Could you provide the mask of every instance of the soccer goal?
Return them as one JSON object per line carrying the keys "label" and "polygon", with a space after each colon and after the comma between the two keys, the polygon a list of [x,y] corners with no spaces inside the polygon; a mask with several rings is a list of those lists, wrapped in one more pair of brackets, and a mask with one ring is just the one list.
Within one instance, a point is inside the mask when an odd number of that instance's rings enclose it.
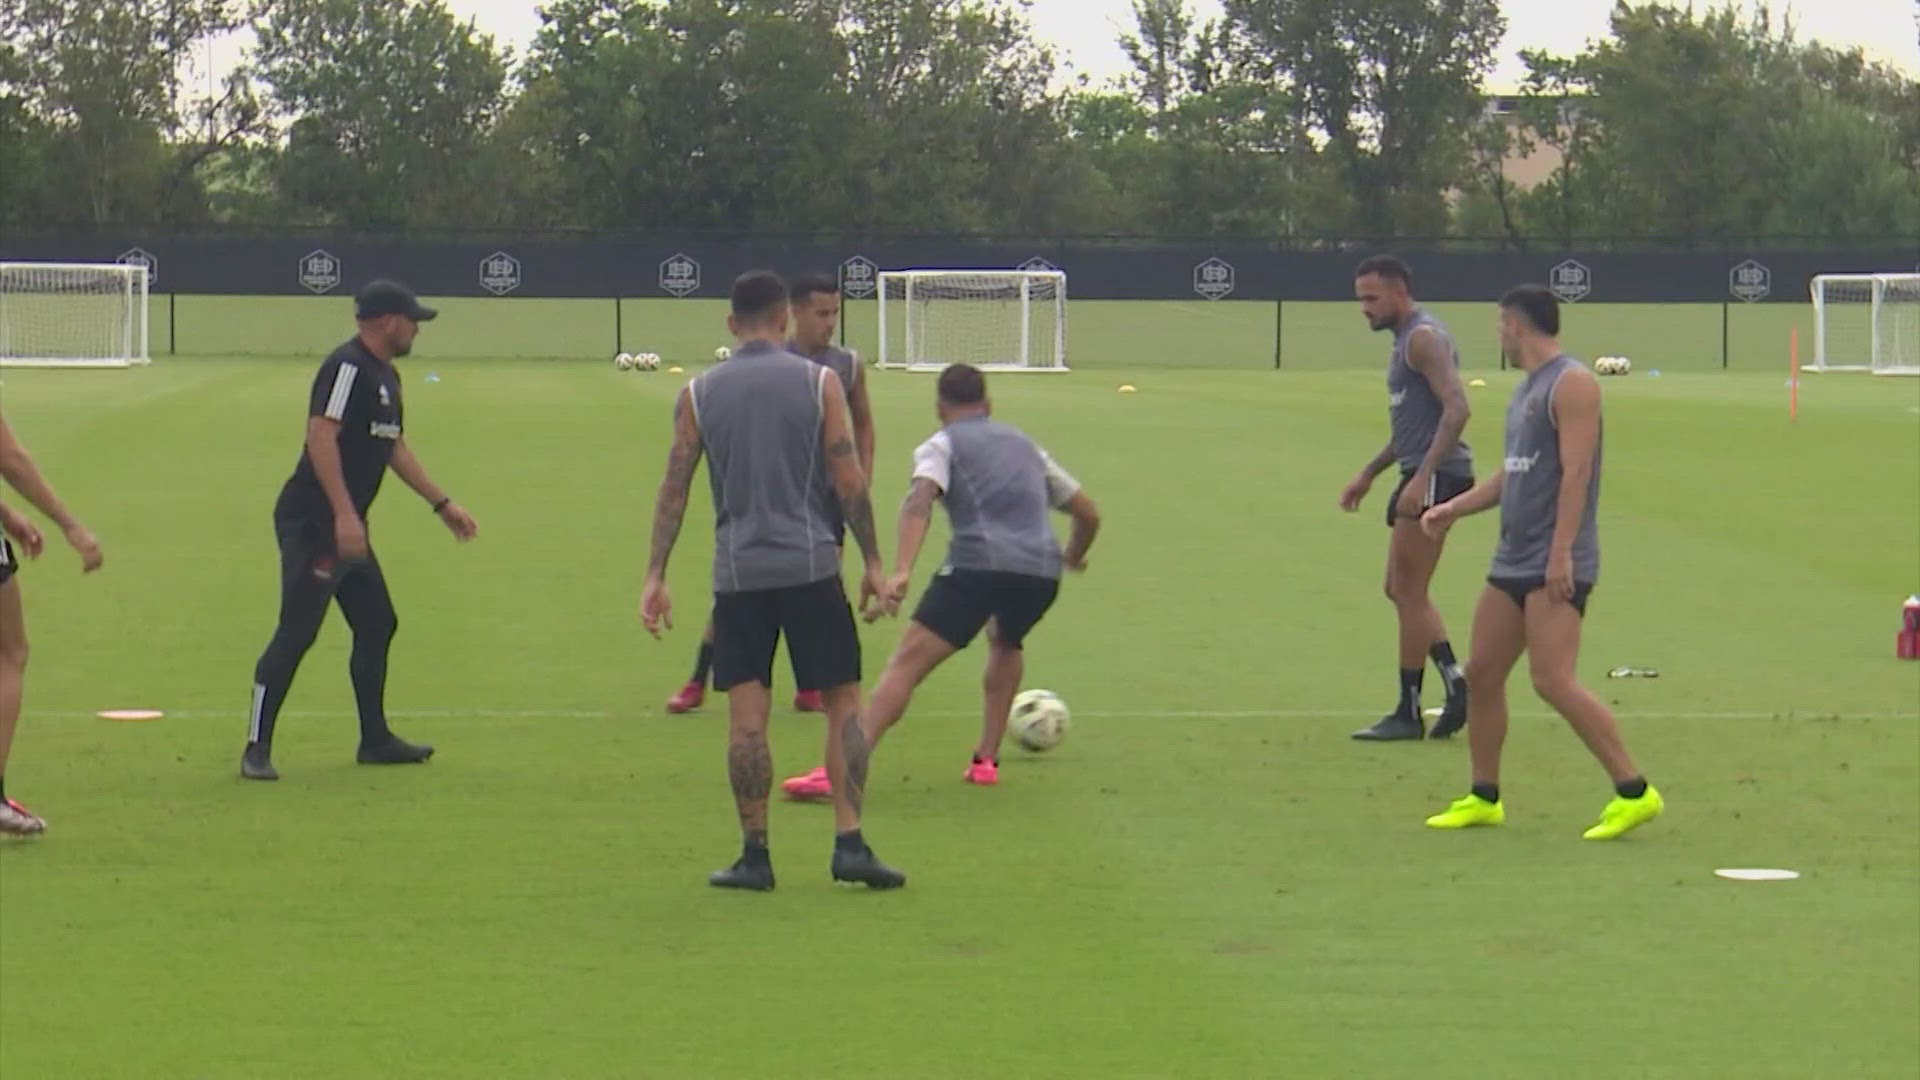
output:
{"label": "soccer goal", "polygon": [[1920,375],[1920,273],[1873,273],[1869,274],[1819,274],[1811,280],[1811,293],[1815,316],[1815,353],[1811,371],[1870,371],[1876,374]]}
{"label": "soccer goal", "polygon": [[114,263],[90,264],[31,262],[0,262],[0,367],[121,367],[148,363],[148,280],[145,266]]}
{"label": "soccer goal", "polygon": [[938,371],[953,363],[965,363],[993,372],[1066,371],[1066,276],[1060,271],[911,270],[882,272],[878,275],[880,367],[919,371]]}

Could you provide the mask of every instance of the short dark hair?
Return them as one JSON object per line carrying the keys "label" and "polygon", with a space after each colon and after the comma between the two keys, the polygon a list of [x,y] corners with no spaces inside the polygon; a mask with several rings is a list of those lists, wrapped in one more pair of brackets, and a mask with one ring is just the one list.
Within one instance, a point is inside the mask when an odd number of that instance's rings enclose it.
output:
{"label": "short dark hair", "polygon": [[787,303],[787,286],[781,277],[772,271],[759,270],[742,274],[733,282],[730,292],[731,311],[734,317],[744,322],[756,322],[765,318]]}
{"label": "short dark hair", "polygon": [[1530,324],[1540,332],[1550,336],[1558,336],[1561,327],[1560,304],[1554,293],[1545,286],[1536,284],[1523,284],[1509,290],[1500,298],[1499,305],[1502,309],[1516,311],[1525,317]]}
{"label": "short dark hair", "polygon": [[1367,258],[1360,263],[1354,273],[1355,279],[1371,274],[1387,280],[1397,280],[1410,291],[1412,286],[1411,270],[1403,260],[1393,254],[1379,254]]}
{"label": "short dark hair", "polygon": [[810,272],[796,277],[790,285],[788,297],[792,304],[802,304],[816,294],[837,294],[841,291],[838,281],[829,275],[817,272]]}
{"label": "short dark hair", "polygon": [[978,405],[986,399],[985,375],[976,367],[963,363],[954,363],[945,368],[938,378],[937,391],[939,400],[946,404],[959,406]]}

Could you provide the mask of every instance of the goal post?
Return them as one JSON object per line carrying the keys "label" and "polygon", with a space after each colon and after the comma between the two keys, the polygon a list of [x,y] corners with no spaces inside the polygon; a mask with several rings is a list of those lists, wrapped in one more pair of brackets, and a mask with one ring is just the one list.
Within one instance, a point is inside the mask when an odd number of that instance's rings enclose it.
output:
{"label": "goal post", "polygon": [[1066,276],[1062,271],[990,270],[909,270],[880,272],[877,277],[880,367],[913,371],[938,371],[953,363],[966,363],[990,372],[1066,372]]}
{"label": "goal post", "polygon": [[149,362],[148,319],[148,272],[141,264],[106,263],[0,262],[0,367],[125,367]]}
{"label": "goal post", "polygon": [[1815,321],[1814,359],[1808,370],[1820,372],[1868,371],[1890,375],[1920,375],[1920,273],[1848,273],[1815,275],[1810,285]]}

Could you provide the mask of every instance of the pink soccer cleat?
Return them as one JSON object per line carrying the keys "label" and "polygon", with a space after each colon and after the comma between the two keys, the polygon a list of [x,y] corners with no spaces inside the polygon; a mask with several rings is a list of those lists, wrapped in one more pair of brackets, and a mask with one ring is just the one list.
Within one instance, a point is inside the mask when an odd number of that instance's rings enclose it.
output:
{"label": "pink soccer cleat", "polygon": [[0,834],[23,836],[35,835],[44,832],[48,826],[45,820],[33,814],[16,801],[9,798],[0,801]]}
{"label": "pink soccer cleat", "polygon": [[666,702],[666,711],[671,714],[683,714],[699,708],[704,701],[705,691],[704,683],[691,681]]}
{"label": "pink soccer cleat", "polygon": [[964,775],[964,779],[969,783],[984,786],[992,786],[997,784],[998,776],[998,769],[997,762],[991,759],[980,759],[972,762]]}
{"label": "pink soccer cleat", "polygon": [[803,774],[784,780],[781,786],[784,793],[790,798],[809,801],[830,799],[832,795],[832,787],[825,767],[821,766]]}
{"label": "pink soccer cleat", "polygon": [[822,713],[826,712],[822,692],[815,690],[797,692],[793,704],[794,710],[798,712],[809,712]]}

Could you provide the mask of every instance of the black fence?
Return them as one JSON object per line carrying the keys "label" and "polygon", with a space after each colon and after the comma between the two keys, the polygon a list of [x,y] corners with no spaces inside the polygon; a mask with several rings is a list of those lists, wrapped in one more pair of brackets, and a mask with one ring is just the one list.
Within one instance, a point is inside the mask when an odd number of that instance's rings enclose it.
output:
{"label": "black fence", "polygon": [[867,295],[880,269],[1061,269],[1068,274],[1070,296],[1085,299],[1236,299],[1302,301],[1351,299],[1351,270],[1363,253],[1391,248],[1413,266],[1418,294],[1428,300],[1485,300],[1518,282],[1546,282],[1567,301],[1692,303],[1803,301],[1815,273],[1920,270],[1920,238],[1850,248],[1808,244],[1704,249],[1691,244],[1668,250],[1623,250],[1611,243],[1529,251],[1465,251],[1431,242],[1373,246],[1349,242],[1334,250],[1304,250],[1290,244],[1064,240],[1021,242],[938,240],[871,241],[527,237],[380,240],[350,235],[175,235],[130,231],[0,237],[0,261],[143,262],[151,269],[151,291],[192,295],[348,294],[371,277],[398,277],[428,296],[604,297],[723,297],[733,276],[756,268],[838,271],[850,297]]}

